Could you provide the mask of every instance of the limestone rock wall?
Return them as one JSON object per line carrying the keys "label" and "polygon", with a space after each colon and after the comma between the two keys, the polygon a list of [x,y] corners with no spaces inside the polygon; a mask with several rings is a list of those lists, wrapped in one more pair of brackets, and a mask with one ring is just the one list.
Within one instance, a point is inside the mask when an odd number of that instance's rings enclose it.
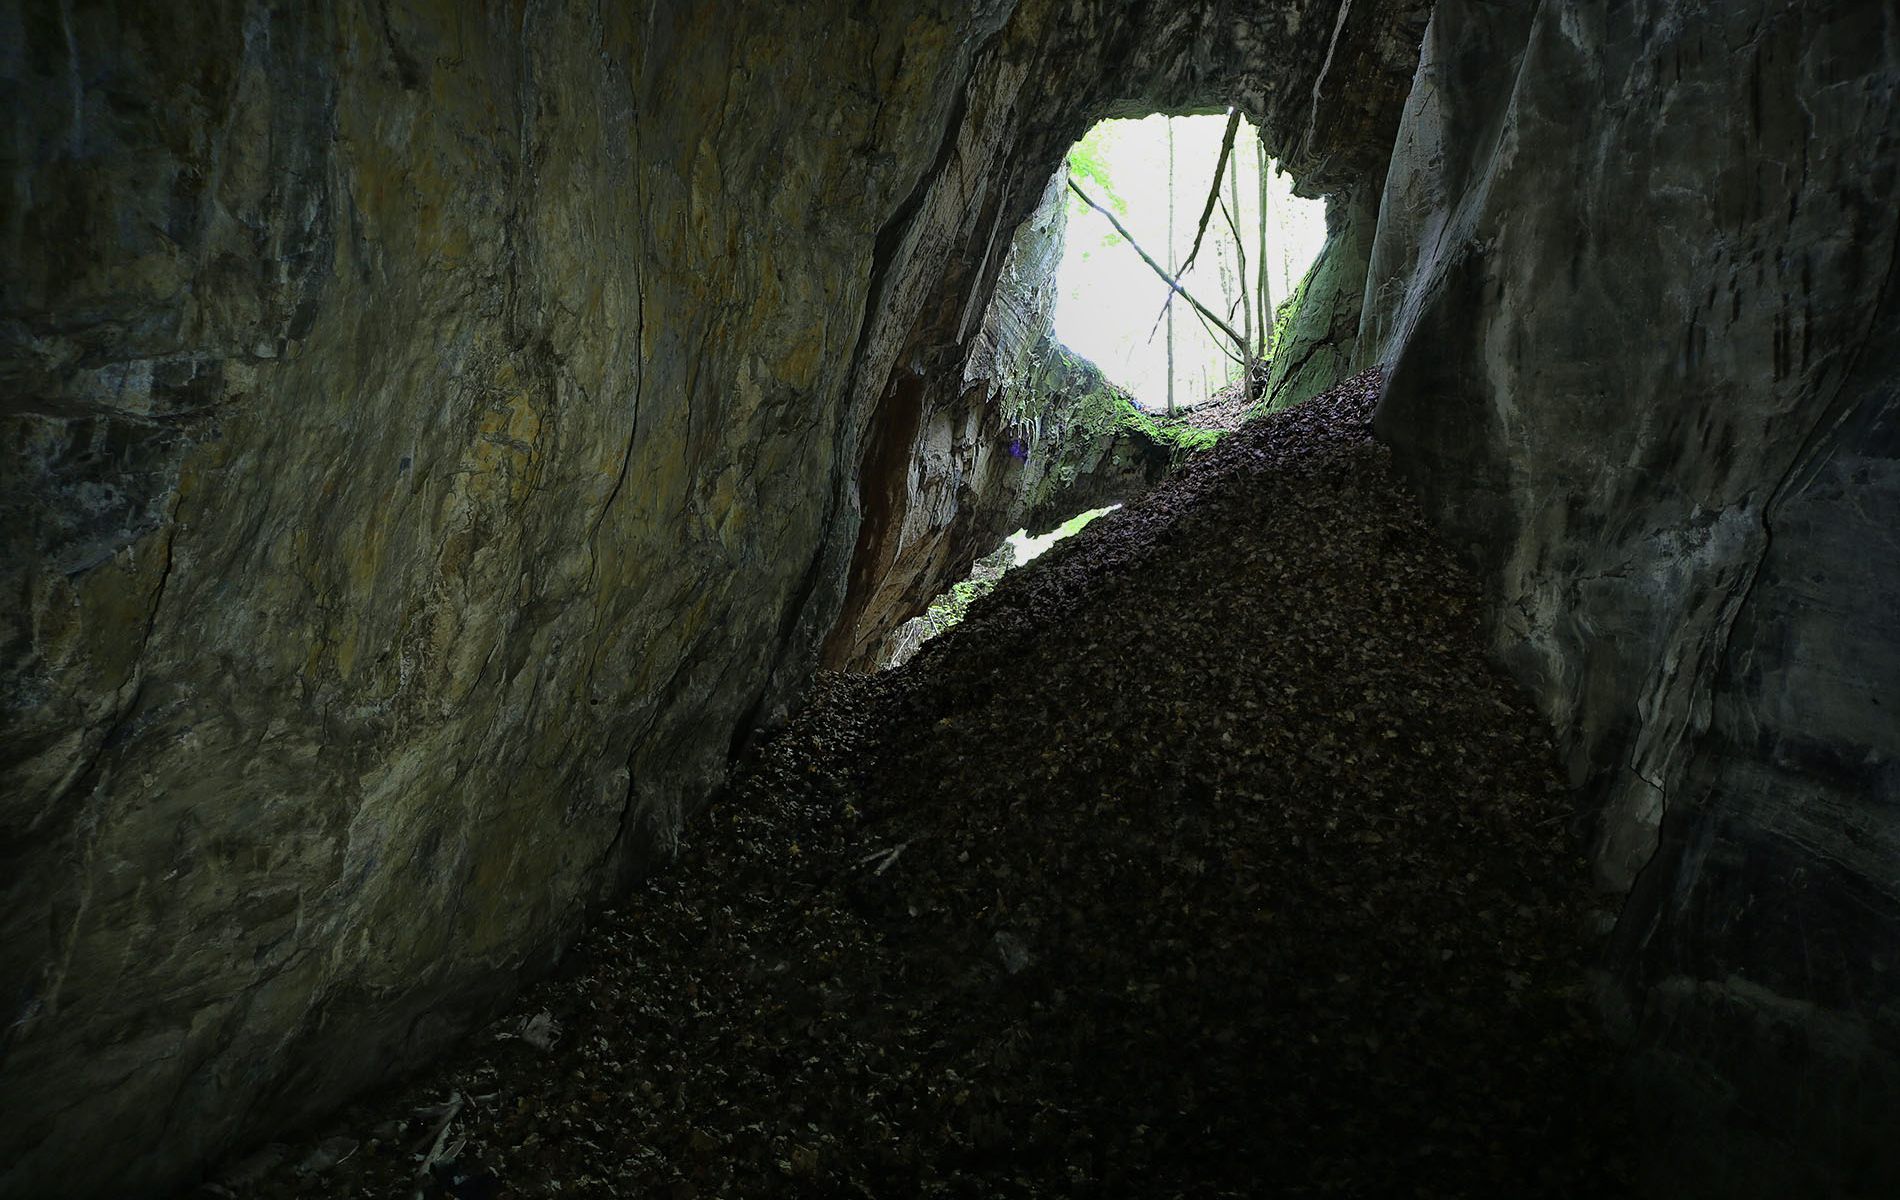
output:
{"label": "limestone rock wall", "polygon": [[7,988],[0,1084],[0,1193],[28,1196],[147,1192],[254,1132],[320,1108],[440,1047],[558,951],[588,904],[672,837],[683,812],[719,779],[733,738],[798,682],[833,614],[851,536],[845,499],[857,461],[853,379],[883,377],[892,350],[864,331],[921,182],[933,177],[972,59],[1004,13],[924,0],[895,6],[437,4],[8,6],[5,239],[0,681],[0,976]]}
{"label": "limestone rock wall", "polygon": [[866,495],[955,509],[958,493],[912,492],[902,469],[946,409],[969,402],[960,373],[1010,240],[1073,137],[1104,114],[1243,103],[1296,174],[1323,190],[1382,167],[1427,5],[1417,0],[1176,3],[1028,0],[607,5],[384,2],[53,5],[0,6],[7,187],[0,205],[0,516],[0,980],[0,1194],[137,1195],[420,1059],[487,1014],[556,954],[587,908],[666,846],[748,729],[772,714],[807,674],[864,557],[858,527],[904,520]]}
{"label": "limestone rock wall", "polygon": [[966,578],[974,563],[1019,527],[1040,534],[1079,512],[1129,499],[1159,480],[1181,457],[1172,445],[1147,433],[1133,417],[1132,401],[1093,365],[1062,346],[1052,333],[1057,277],[1066,229],[1067,171],[1059,169],[1014,237],[961,370],[962,390],[940,392],[956,402],[930,402],[934,389],[923,379],[907,375],[879,414],[861,471],[859,490],[863,516],[849,599],[826,646],[826,666],[867,672],[889,664],[905,625],[950,583]]}
{"label": "limestone rock wall", "polygon": [[1265,396],[1272,408],[1286,408],[1323,392],[1352,372],[1358,364],[1358,339],[1368,262],[1378,215],[1379,189],[1363,184],[1328,199],[1328,236],[1306,277],[1297,286],[1294,309],[1271,358]]}
{"label": "limestone rock wall", "polygon": [[1371,258],[1361,349],[1392,364],[1378,422],[1443,526],[1486,568],[1495,591],[1495,645],[1553,717],[1575,781],[1602,805],[1595,862],[1610,903],[1622,905],[1611,955],[1612,1007],[1647,1053],[1661,1166],[1677,1195],[1885,1194],[1900,1185],[1891,1137],[1900,1099],[1900,763],[1900,465],[1895,197],[1900,191],[1900,12],[1891,4],[1544,1],[1518,7],[1440,0],[1392,160]]}
{"label": "limestone rock wall", "polygon": [[[905,463],[905,477],[920,493],[948,476],[955,483],[936,492],[956,500],[938,511],[921,508],[900,495],[889,500],[911,524],[876,543],[889,557],[876,566],[876,585],[845,610],[827,648],[830,667],[869,672],[891,664],[907,625],[937,593],[915,594],[939,578],[955,582],[967,577],[974,563],[1019,528],[1039,537],[1081,512],[1130,500],[1159,482],[1200,445],[1193,435],[1167,429],[1138,411],[1131,398],[1105,378],[1100,369],[1046,335],[1026,351],[1006,384],[986,393],[979,384],[968,405],[945,410],[922,442],[922,455]],[[965,429],[949,423],[979,413],[986,423]],[[1013,423],[1002,415],[1013,411],[1029,414]]]}
{"label": "limestone rock wall", "polygon": [[[837,669],[875,670],[889,658],[890,639],[945,586],[936,581],[962,579],[976,558],[991,551],[1017,524],[1018,495],[1030,485],[1027,467],[1050,399],[1037,384],[1051,350],[1057,274],[1066,236],[1066,171],[1058,170],[1044,185],[1035,208],[1012,234],[960,371],[961,387],[936,387],[913,371],[904,373],[880,408],[859,476],[860,532],[851,573],[852,593],[826,645],[826,664]],[[939,392],[955,402],[931,401]]]}

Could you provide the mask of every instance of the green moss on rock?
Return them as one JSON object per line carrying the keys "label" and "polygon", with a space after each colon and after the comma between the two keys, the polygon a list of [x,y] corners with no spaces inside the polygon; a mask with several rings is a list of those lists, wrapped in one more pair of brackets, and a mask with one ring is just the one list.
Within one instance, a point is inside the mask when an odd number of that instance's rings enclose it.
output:
{"label": "green moss on rock", "polygon": [[1328,389],[1353,371],[1361,306],[1377,213],[1376,202],[1348,196],[1328,198],[1328,236],[1319,256],[1276,315],[1273,357],[1266,389],[1268,409],[1276,410],[1293,406]]}
{"label": "green moss on rock", "polygon": [[1108,380],[1096,365],[1047,336],[1035,356],[1036,365],[1018,388],[1006,389],[998,401],[1021,450],[1024,474],[1018,490],[1020,523],[1034,534],[1046,532],[1079,511],[1117,502],[1145,489],[1190,456],[1214,445],[1220,433],[1192,427],[1182,418],[1162,417],[1142,410],[1125,390]]}

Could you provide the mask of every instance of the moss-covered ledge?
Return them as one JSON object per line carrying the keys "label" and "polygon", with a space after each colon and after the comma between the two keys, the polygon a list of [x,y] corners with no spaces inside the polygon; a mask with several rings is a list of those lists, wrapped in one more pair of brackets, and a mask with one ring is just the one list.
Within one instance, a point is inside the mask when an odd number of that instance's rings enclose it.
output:
{"label": "moss-covered ledge", "polygon": [[1019,456],[1021,475],[1016,489],[1018,524],[1035,536],[1048,532],[1077,513],[1128,499],[1153,485],[1190,456],[1215,444],[1220,433],[1192,426],[1182,417],[1160,417],[1142,410],[1125,390],[1108,380],[1099,367],[1048,336],[1038,350],[1035,367],[1019,388],[1002,396],[1001,405],[1015,434],[1011,452]]}

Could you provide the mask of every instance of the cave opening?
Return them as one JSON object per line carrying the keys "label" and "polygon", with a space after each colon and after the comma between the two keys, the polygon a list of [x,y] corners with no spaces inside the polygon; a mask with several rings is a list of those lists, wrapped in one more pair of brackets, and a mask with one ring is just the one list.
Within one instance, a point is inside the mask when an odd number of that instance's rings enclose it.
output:
{"label": "cave opening", "polygon": [[[1016,529],[1020,565],[1031,539],[1079,524],[1148,489],[1251,417],[1318,392],[1348,366],[1339,332],[1300,315],[1329,238],[1332,198],[1313,191],[1339,180],[1294,179],[1262,129],[1231,96],[1108,105],[1025,146],[1013,166],[1018,214],[998,213],[984,254],[960,259],[939,286],[961,298],[956,360],[919,359],[895,376],[872,410],[857,482],[861,519],[845,603],[825,648],[827,666],[865,672],[904,662],[929,636],[948,629],[1006,568],[1005,541]],[[1339,350],[1307,378],[1280,378],[1282,362],[1307,362],[1315,342]],[[893,458],[890,421],[900,420],[908,454]]]}
{"label": "cave opening", "polygon": [[[1034,1194],[1900,1195],[1900,1009],[1896,995],[1900,623],[1890,531],[1900,524],[1900,279],[1890,201],[1900,169],[1900,49],[1892,3],[1278,0],[1254,4],[804,3],[582,6],[26,5],[13,21],[1,455],[0,852],[11,1017],[0,1043],[0,1196],[371,1194]],[[1246,191],[1201,154],[1112,188],[1062,165],[1100,117],[1200,122],[1326,202],[1325,246],[1240,305],[1264,254]],[[1163,356],[1161,285],[1133,244],[1177,272],[1205,210],[1210,229],[1189,289],[1219,293],[1224,230],[1238,296],[1205,301],[1268,366],[1265,400],[1201,403],[1234,365],[1164,367],[1161,389],[1057,326],[1056,301],[1131,300],[1129,340]],[[1049,529],[1118,498],[1125,507],[1019,572],[903,671],[872,671],[888,634],[1014,529]],[[1054,284],[1065,237],[1133,280]]]}
{"label": "cave opening", "polygon": [[[1324,201],[1298,196],[1254,124],[1238,112],[1166,115],[1100,120],[1070,149],[1064,161],[1071,186],[1066,196],[1067,235],[1056,277],[1055,332],[1065,346],[1093,362],[1146,409],[1172,411],[1198,404],[1237,382],[1249,360],[1257,376],[1298,305],[1301,286],[1326,237]],[[1165,272],[1176,277],[1182,290],[1171,302]]]}

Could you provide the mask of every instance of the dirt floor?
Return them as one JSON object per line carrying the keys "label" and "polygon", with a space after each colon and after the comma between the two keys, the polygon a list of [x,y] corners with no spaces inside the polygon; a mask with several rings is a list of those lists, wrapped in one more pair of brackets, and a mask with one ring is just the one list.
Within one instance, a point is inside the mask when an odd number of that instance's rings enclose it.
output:
{"label": "dirt floor", "polygon": [[903,668],[873,676],[823,676],[804,711],[742,763],[726,793],[689,824],[678,858],[595,923],[553,977],[425,1076],[363,1102],[324,1127],[230,1166],[204,1195],[511,1196],[1619,1196],[1629,1137],[1586,997],[1587,875],[1542,723],[1484,658],[1478,586],[1428,530],[1367,425],[1376,380],[1366,375],[1302,407],[1243,427],[1171,480],[1018,569]]}

